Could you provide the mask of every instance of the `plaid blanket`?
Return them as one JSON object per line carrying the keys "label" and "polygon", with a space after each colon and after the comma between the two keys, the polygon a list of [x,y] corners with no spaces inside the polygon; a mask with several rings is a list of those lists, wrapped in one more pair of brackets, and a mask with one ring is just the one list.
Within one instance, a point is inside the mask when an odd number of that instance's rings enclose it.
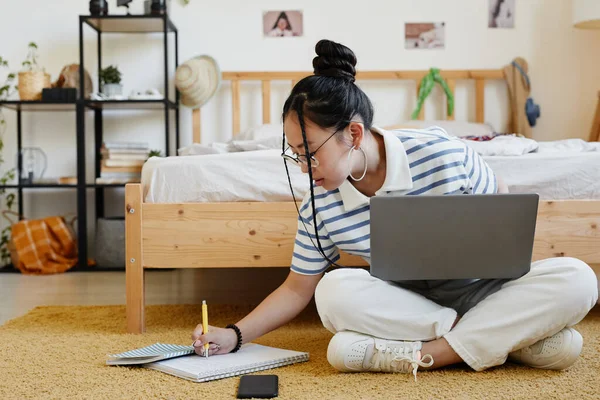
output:
{"label": "plaid blanket", "polygon": [[76,241],[62,217],[49,217],[44,219],[34,220],[23,220],[16,223],[12,226],[12,240],[18,256],[18,265],[15,266],[24,274],[47,274],[62,273],[76,265],[78,260]]}

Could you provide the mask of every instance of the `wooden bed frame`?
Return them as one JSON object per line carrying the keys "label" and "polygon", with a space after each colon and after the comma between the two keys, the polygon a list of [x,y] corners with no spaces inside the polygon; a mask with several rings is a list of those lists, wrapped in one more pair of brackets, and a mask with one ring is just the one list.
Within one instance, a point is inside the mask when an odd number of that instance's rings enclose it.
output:
{"label": "wooden bed frame", "polygon": [[[166,204],[144,203],[141,184],[126,184],[126,289],[127,331],[131,333],[145,332],[145,317],[144,270],[160,268],[223,268],[246,267],[282,267],[290,264],[297,225],[297,212],[293,202],[242,202]],[[590,264],[600,264],[600,200],[564,200],[560,201],[541,201],[535,238],[533,259],[567,256],[576,257]],[[240,132],[240,81],[262,81],[263,123],[270,123],[271,81],[284,80],[295,82],[310,73],[304,72],[223,72],[223,79],[231,81],[233,109],[233,132]],[[484,89],[486,80],[504,79],[502,70],[462,70],[441,72],[453,92],[457,80],[475,79],[476,122],[484,122]],[[417,84],[428,71],[378,71],[357,73],[357,80],[395,79],[414,80]],[[343,253],[340,263],[346,266],[368,266],[361,258]],[[193,116],[194,142],[200,142],[200,113],[198,109]],[[419,119],[425,119],[422,111]]]}

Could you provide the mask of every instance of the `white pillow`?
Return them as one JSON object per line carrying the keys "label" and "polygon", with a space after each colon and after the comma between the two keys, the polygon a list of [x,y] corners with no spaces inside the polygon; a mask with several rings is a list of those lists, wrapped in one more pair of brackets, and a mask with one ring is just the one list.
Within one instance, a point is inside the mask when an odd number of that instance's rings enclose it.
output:
{"label": "white pillow", "polygon": [[274,137],[282,137],[283,133],[283,123],[274,123],[272,124],[265,124],[249,129],[234,136],[234,140],[239,141],[256,140],[260,140],[269,138]]}
{"label": "white pillow", "polygon": [[399,124],[386,127],[387,130],[400,129],[422,129],[434,126],[438,126],[442,128],[451,136],[485,136],[492,135],[494,132],[493,128],[488,124],[459,121],[437,120],[427,120],[423,121],[417,120],[409,120],[411,121],[406,121]]}

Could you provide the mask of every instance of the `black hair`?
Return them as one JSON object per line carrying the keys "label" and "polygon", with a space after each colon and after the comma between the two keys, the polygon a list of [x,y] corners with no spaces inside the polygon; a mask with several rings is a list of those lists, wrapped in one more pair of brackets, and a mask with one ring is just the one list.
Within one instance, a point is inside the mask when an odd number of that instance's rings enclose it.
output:
{"label": "black hair", "polygon": [[272,28],[273,29],[277,28],[278,22],[280,19],[284,19],[286,21],[287,25],[286,30],[292,30],[290,21],[289,20],[287,14],[283,11],[282,11],[277,18]]}
{"label": "black hair", "polygon": [[[360,117],[363,123],[365,131],[369,131],[372,126],[374,111],[372,104],[368,97],[355,83],[356,69],[357,60],[354,52],[344,45],[328,40],[320,40],[315,47],[317,55],[313,60],[314,75],[303,78],[293,88],[283,107],[282,119],[285,119],[291,111],[297,114],[302,133],[305,154],[309,154],[305,125],[305,118],[324,129],[335,128],[336,132],[345,129],[355,117]],[[317,229],[312,172],[310,157],[307,158],[314,229],[319,251],[324,258],[331,264],[340,267],[323,252]],[[295,199],[286,163],[285,165],[292,196]],[[285,150],[285,132],[283,136],[282,150]],[[300,216],[301,220],[304,224],[304,219]]]}

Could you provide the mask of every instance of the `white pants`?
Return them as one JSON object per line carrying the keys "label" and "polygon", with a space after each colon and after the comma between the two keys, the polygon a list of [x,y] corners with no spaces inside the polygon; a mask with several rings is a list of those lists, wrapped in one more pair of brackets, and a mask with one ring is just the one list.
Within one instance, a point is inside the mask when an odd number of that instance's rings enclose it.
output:
{"label": "white pants", "polygon": [[533,263],[530,272],[518,279],[505,283],[500,290],[488,296],[464,314],[455,327],[450,330],[458,315],[454,309],[441,306],[419,294],[373,277],[364,269],[345,268],[326,273],[316,288],[315,299],[318,312],[325,327],[333,333],[348,330],[392,340],[429,341],[444,337],[460,357],[474,370],[479,371],[504,363],[509,353],[537,342],[581,321],[598,300],[597,278],[592,269],[580,260],[566,257],[542,260]]}

